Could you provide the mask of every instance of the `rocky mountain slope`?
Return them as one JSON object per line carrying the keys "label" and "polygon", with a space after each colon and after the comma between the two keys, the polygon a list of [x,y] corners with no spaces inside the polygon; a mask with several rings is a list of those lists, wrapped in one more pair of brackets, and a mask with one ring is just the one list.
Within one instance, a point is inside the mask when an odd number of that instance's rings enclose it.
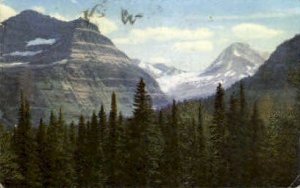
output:
{"label": "rocky mountain slope", "polygon": [[[246,77],[252,76],[258,69],[262,65],[265,60],[260,54],[260,53],[250,48],[250,46],[246,44],[240,43],[234,43],[225,49],[211,65],[204,71],[200,74],[194,73],[185,73],[170,77],[166,77],[158,81],[160,84],[165,83],[163,85],[171,85],[171,87],[162,87],[162,90],[174,97],[180,100],[187,99],[197,98],[201,97],[205,97],[213,94],[218,83],[222,83],[225,88],[229,87],[236,82]],[[170,84],[175,83],[177,84]]]}
{"label": "rocky mountain slope", "polygon": [[[241,80],[244,84],[247,91],[247,95],[254,100],[266,98],[273,99],[277,105],[284,108],[289,107],[294,103],[295,95],[296,91],[291,81],[293,77],[291,75],[295,74],[299,74],[300,62],[300,36],[299,34],[294,37],[286,41],[279,45],[276,49],[270,56],[268,60],[262,65],[254,76]],[[239,82],[231,87],[227,92],[232,92],[238,89]]]}
{"label": "rocky mountain slope", "polygon": [[35,121],[41,117],[48,117],[50,110],[58,110],[61,106],[68,120],[74,119],[77,115],[84,114],[89,114],[94,110],[99,110],[101,104],[105,104],[106,110],[109,110],[111,93],[115,90],[120,110],[125,114],[130,114],[132,109],[132,101],[136,85],[139,79],[143,77],[147,84],[148,90],[152,97],[154,104],[162,104],[166,103],[165,95],[161,92],[157,83],[150,75],[134,64],[130,58],[125,54],[115,47],[111,40],[100,33],[97,26],[82,19],[78,19],[70,22],[61,21],[41,14],[30,10],[23,12],[18,15],[7,20],[4,24],[0,31],[1,47],[1,52],[0,67],[1,71],[0,78],[0,114],[2,121],[15,124],[18,102],[21,89],[29,99],[32,106],[33,117]]}

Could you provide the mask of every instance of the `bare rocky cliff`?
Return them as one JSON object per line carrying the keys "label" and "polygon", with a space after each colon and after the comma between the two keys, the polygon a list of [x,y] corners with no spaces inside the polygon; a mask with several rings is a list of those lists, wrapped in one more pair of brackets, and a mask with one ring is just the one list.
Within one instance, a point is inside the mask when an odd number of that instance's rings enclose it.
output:
{"label": "bare rocky cliff", "polygon": [[110,39],[104,36],[94,24],[89,23],[82,19],[75,20],[70,22],[64,22],[29,10],[23,12],[18,15],[7,20],[4,24],[0,31],[1,48],[0,67],[0,116],[2,121],[11,124],[15,123],[17,115],[17,110],[20,91],[22,90],[29,100],[32,106],[32,116],[35,123],[41,117],[48,117],[51,110],[56,111],[62,107],[67,120],[76,120],[77,116],[81,114],[87,115],[94,111],[98,111],[102,103],[109,111],[111,94],[114,90],[117,94],[118,105],[123,114],[130,115],[132,110],[132,105],[136,84],[140,78],[144,78],[149,92],[152,96],[154,105],[156,106],[165,104],[167,101],[165,95],[161,91],[157,83],[150,75],[134,64],[130,58],[124,53],[117,49]]}

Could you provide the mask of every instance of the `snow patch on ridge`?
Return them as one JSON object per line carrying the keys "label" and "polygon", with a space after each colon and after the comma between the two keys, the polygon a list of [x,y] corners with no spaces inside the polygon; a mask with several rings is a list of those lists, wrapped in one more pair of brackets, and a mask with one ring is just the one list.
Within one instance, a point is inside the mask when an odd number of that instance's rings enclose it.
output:
{"label": "snow patch on ridge", "polygon": [[20,66],[25,66],[29,64],[29,62],[14,62],[12,63],[0,63],[0,67],[3,68],[8,68]]}
{"label": "snow patch on ridge", "polygon": [[162,71],[149,64],[141,62],[139,65],[139,67],[145,70],[149,70],[150,71],[156,75],[158,75],[162,73]]}
{"label": "snow patch on ridge", "polygon": [[27,43],[26,47],[40,45],[54,45],[52,44],[56,43],[56,39],[49,39],[37,38],[35,39],[27,42]]}
{"label": "snow patch on ridge", "polygon": [[[190,73],[183,73],[175,75],[168,76],[164,76],[157,79],[158,84],[159,82],[160,87],[163,92],[167,93],[174,88],[178,87],[177,86],[186,82],[194,82],[198,80],[198,73],[192,72],[188,72]],[[208,76],[207,79],[212,79],[212,77]]]}
{"label": "snow patch on ridge", "polygon": [[38,54],[42,53],[42,50],[38,50],[40,51],[18,51],[12,52],[8,54],[3,55],[5,56],[34,56]]}

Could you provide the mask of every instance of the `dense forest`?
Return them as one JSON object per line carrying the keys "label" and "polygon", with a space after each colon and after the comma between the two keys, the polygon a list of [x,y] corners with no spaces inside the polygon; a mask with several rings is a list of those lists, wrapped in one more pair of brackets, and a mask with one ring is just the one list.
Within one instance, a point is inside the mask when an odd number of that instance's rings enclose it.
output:
{"label": "dense forest", "polygon": [[300,117],[300,92],[298,92],[295,105],[291,108],[283,111],[273,110],[269,117],[262,117],[260,102],[249,103],[245,92],[246,88],[241,83],[239,93],[231,94],[229,101],[225,101],[225,92],[221,84],[217,87],[214,99],[213,112],[208,111],[201,101],[193,101],[197,106],[197,117],[184,115],[182,107],[174,101],[172,105],[158,111],[153,110],[150,97],[147,92],[146,85],[142,78],[137,86],[133,104],[134,108],[132,117],[128,118],[122,116],[117,107],[117,95],[112,92],[110,112],[105,112],[104,107],[99,107],[101,111],[92,113],[90,119],[81,115],[77,123],[66,124],[61,109],[58,114],[51,112],[49,122],[44,122],[42,118],[39,125],[32,125],[31,121],[30,104],[21,93],[18,119],[18,123],[12,130],[2,125],[0,129],[0,182],[6,187],[120,187],[128,186],[133,187],[206,187],[228,186],[232,187],[249,186],[289,186],[297,174],[297,158]]}

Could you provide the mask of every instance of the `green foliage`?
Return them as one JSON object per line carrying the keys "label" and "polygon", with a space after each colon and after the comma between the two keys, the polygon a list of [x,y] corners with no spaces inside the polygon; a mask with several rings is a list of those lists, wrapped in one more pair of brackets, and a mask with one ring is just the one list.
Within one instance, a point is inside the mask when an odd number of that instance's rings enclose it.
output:
{"label": "green foliage", "polygon": [[137,89],[134,98],[134,109],[132,118],[123,117],[122,113],[118,111],[116,94],[112,93],[111,108],[108,117],[102,105],[99,114],[94,113],[86,121],[84,116],[80,116],[78,124],[66,125],[61,109],[58,115],[51,113],[48,126],[41,118],[39,126],[35,129],[31,124],[30,104],[21,93],[18,124],[13,131],[7,131],[0,125],[0,182],[8,187],[139,187],[243,187],[288,186],[297,175],[297,171],[299,147],[299,122],[300,106],[297,102],[293,109],[282,111],[272,109],[269,104],[274,102],[270,99],[263,98],[251,105],[246,95],[245,87],[241,84],[238,95],[231,94],[227,104],[224,90],[221,84],[217,87],[213,105],[206,101],[190,101],[178,103],[174,100],[172,105],[161,110],[156,114],[152,108],[150,95],[148,95],[145,83],[142,78],[137,85]]}
{"label": "green foliage", "polygon": [[21,176],[19,166],[16,162],[17,156],[12,148],[11,144],[12,142],[12,138],[11,133],[5,130],[3,125],[0,124],[0,181],[4,186],[11,187],[17,186],[23,179],[22,174]]}
{"label": "green foliage", "polygon": [[224,185],[225,181],[226,172],[225,165],[225,159],[226,161],[225,154],[225,141],[224,137],[225,129],[225,111],[224,96],[225,94],[221,84],[217,87],[214,106],[213,122],[210,124],[209,129],[208,147],[209,157],[209,171],[210,181],[211,185],[215,186],[219,186]]}

